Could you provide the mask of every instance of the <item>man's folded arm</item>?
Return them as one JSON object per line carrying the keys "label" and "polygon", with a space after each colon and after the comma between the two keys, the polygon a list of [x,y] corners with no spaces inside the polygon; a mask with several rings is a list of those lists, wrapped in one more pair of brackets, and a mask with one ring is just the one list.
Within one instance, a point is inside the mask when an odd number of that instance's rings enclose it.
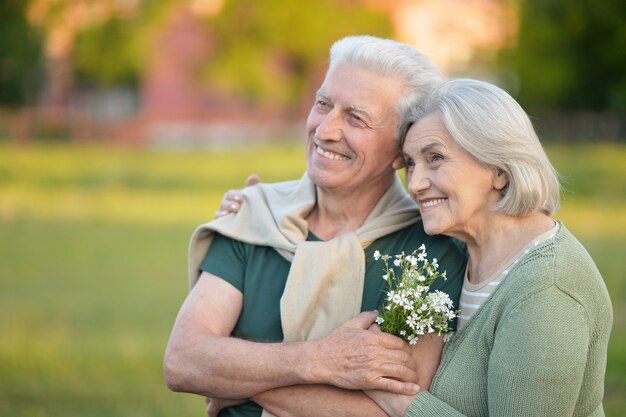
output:
{"label": "man's folded arm", "polygon": [[377,315],[373,312],[363,313],[343,325],[324,338],[306,342],[272,343],[260,343],[229,337],[241,312],[243,296],[240,291],[215,275],[204,272],[186,299],[176,320],[165,355],[164,370],[167,383],[171,390],[194,393],[215,398],[250,398],[256,394],[276,388],[295,385],[326,384],[346,389],[378,389],[409,394],[415,392],[416,367],[409,348],[402,340],[393,336],[367,330]]}
{"label": "man's folded arm", "polygon": [[175,391],[187,392],[220,398],[248,398],[257,393],[281,386],[306,383],[299,366],[301,359],[301,343],[260,343],[247,341],[229,336],[234,328],[241,312],[243,296],[240,291],[227,282],[214,275],[203,272],[182,306],[174,325],[166,351],[164,362],[164,372],[168,387]]}

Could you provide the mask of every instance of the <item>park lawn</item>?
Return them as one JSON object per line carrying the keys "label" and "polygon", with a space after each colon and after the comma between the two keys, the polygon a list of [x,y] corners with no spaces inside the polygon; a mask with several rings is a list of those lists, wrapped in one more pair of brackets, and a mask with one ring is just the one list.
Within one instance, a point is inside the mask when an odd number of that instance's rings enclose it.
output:
{"label": "park lawn", "polygon": [[2,234],[0,245],[3,261],[0,267],[1,284],[0,320],[3,333],[0,343],[0,416],[151,416],[198,415],[202,405],[198,399],[168,392],[163,381],[161,366],[164,347],[178,308],[186,292],[185,273],[185,247],[190,225],[165,225],[158,227],[86,220],[69,221],[20,220],[0,223]]}
{"label": "park lawn", "polygon": [[[172,393],[164,385],[161,368],[163,351],[177,311],[187,291],[186,272],[186,245],[194,226],[212,217],[223,190],[241,185],[248,174],[257,171],[267,182],[298,177],[304,169],[304,159],[299,144],[274,145],[218,152],[161,152],[141,150],[37,146],[20,148],[0,145],[0,376],[0,416],[203,416],[203,402],[196,396]],[[607,416],[620,416],[626,408],[626,284],[622,271],[626,239],[626,146],[598,143],[585,145],[552,145],[547,148],[566,185],[562,209],[558,216],[584,243],[596,261],[606,281],[614,304],[615,322],[609,352],[605,406]]]}

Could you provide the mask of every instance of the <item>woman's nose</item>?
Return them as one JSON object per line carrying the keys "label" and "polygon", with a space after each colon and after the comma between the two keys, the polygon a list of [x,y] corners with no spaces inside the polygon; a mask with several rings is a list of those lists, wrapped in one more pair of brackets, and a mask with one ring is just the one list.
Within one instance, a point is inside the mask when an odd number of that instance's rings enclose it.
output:
{"label": "woman's nose", "polygon": [[428,189],[431,185],[430,179],[428,175],[428,171],[424,167],[419,164],[415,164],[408,172],[407,179],[407,187],[412,198],[416,199],[419,194]]}

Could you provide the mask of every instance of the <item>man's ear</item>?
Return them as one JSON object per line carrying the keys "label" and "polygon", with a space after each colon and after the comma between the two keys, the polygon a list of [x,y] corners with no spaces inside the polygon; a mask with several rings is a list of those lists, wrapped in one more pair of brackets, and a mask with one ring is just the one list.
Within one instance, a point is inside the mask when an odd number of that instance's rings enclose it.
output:
{"label": "man's ear", "polygon": [[499,169],[498,169],[495,174],[494,179],[494,188],[499,191],[501,191],[505,189],[505,188],[508,184],[509,180],[507,174],[503,171]]}
{"label": "man's ear", "polygon": [[392,165],[393,169],[398,170],[404,168],[404,161],[403,154],[400,152],[395,158],[392,163]]}

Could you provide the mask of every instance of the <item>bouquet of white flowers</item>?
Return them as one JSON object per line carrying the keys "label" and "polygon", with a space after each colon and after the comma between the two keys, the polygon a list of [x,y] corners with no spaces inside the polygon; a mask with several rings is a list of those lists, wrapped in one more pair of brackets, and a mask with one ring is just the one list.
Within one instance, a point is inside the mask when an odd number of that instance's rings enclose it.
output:
{"label": "bouquet of white flowers", "polygon": [[[382,255],[378,250],[373,254],[376,261],[382,259],[385,265],[385,273],[382,278],[387,282],[388,289],[385,306],[381,308],[376,322],[380,325],[382,331],[401,337],[412,345],[416,343],[419,336],[434,333],[441,335],[450,331],[449,321],[457,316],[457,311],[454,310],[452,301],[447,294],[438,290],[429,293],[430,285],[439,278],[446,279],[446,272],[439,274],[437,261],[435,257],[432,262],[428,262],[425,245],[422,245],[410,255],[400,254],[394,256]],[[398,277],[395,269],[389,267],[389,262],[393,258],[393,265],[401,271]]]}

